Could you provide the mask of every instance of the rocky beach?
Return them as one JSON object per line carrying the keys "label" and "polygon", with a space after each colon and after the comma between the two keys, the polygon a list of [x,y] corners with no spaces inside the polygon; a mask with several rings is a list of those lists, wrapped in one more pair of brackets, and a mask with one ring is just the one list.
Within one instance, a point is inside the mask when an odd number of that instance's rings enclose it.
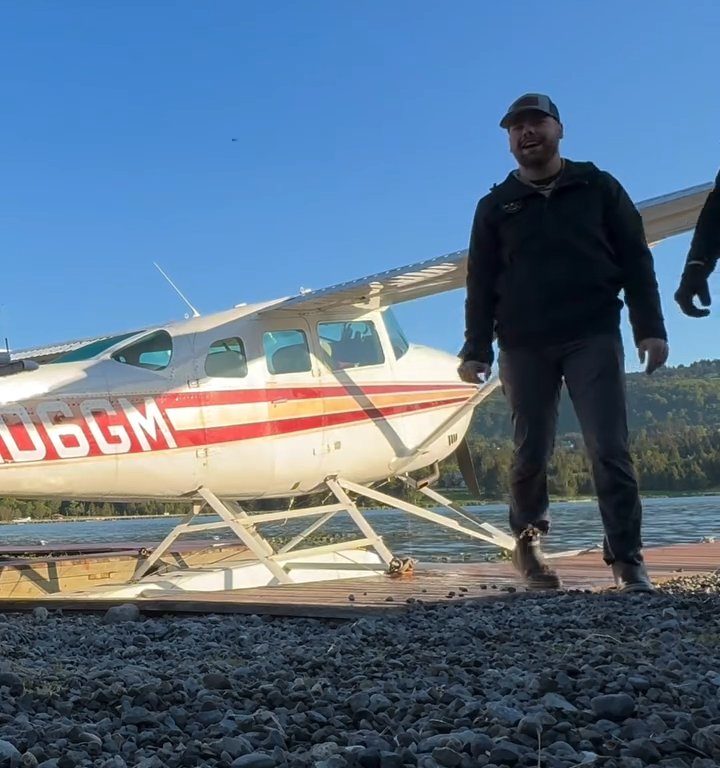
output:
{"label": "rocky beach", "polygon": [[167,768],[205,766],[256,768],[315,766],[319,768],[425,766],[568,768],[581,765],[602,768],[709,768],[720,764],[720,578],[708,576],[674,580],[653,596],[574,593],[526,595],[436,606],[410,604],[406,613],[348,621],[266,618],[254,616],[143,616],[132,606],[117,607],[102,615],[44,610],[0,615],[0,767],[71,768],[75,766]]}

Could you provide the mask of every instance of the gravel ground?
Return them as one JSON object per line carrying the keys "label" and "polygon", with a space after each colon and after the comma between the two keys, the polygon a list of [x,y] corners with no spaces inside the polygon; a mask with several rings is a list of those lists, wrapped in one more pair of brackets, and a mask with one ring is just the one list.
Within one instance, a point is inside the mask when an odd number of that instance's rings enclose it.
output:
{"label": "gravel ground", "polygon": [[477,604],[411,607],[406,615],[346,622],[218,616],[144,618],[128,605],[101,615],[47,613],[0,615],[0,767],[145,766],[225,766],[240,767],[314,766],[318,768],[428,766],[494,766],[632,768],[647,766],[710,768],[720,765],[720,577],[686,578],[664,586],[659,595],[531,595]]}

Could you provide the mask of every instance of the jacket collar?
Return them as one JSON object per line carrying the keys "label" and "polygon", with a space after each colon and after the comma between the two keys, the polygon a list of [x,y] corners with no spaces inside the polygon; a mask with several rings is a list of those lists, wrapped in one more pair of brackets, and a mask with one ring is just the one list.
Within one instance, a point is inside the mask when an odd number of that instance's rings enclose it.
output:
{"label": "jacket collar", "polygon": [[[561,175],[556,184],[555,189],[576,185],[589,183],[591,177],[599,171],[592,162],[578,162],[565,159],[565,166]],[[509,202],[540,193],[515,177],[514,172],[510,172],[504,181],[492,187],[491,193],[501,203]]]}

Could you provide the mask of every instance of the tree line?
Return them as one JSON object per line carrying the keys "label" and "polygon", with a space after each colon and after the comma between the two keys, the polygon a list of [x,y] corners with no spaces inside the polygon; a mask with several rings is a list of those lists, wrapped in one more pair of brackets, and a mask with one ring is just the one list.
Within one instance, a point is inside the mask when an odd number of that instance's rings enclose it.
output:
{"label": "tree line", "polygon": [[[682,427],[664,430],[641,430],[631,436],[631,450],[642,491],[653,493],[709,492],[720,488],[720,432],[717,428],[701,427]],[[582,438],[579,434],[566,434],[559,439],[549,468],[548,489],[552,496],[563,498],[594,496],[592,477]],[[498,500],[506,497],[513,450],[512,442],[508,439],[479,440],[473,437],[469,442],[476,474],[485,501]],[[439,483],[447,488],[460,490],[466,487],[453,459],[445,462]]]}

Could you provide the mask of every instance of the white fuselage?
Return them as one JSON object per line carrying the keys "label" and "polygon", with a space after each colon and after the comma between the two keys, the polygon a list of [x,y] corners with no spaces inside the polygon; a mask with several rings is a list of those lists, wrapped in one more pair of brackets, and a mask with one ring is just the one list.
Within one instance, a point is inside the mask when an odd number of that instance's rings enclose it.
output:
{"label": "white fuselage", "polygon": [[[457,358],[443,352],[406,343],[397,327],[379,311],[345,310],[335,316],[329,313],[265,317],[248,308],[191,320],[123,339],[93,356],[90,349],[69,355],[69,362],[53,362],[31,371],[0,378],[0,496],[75,498],[79,499],[190,498],[201,485],[221,496],[237,498],[284,497],[310,492],[333,474],[364,484],[391,476],[399,458],[409,453],[477,390],[457,380]],[[404,470],[412,472],[452,454],[469,425],[471,411],[444,431]]]}

